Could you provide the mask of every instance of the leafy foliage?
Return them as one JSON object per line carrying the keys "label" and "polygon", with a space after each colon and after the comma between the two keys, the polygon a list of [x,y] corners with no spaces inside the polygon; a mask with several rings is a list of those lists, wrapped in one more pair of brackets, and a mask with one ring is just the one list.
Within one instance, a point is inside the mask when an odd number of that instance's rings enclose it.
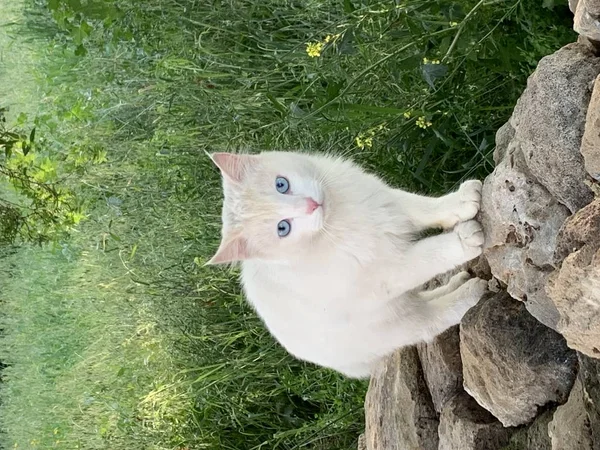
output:
{"label": "leafy foliage", "polygon": [[[84,217],[81,206],[74,198],[72,193],[59,182],[56,163],[38,151],[43,144],[35,140],[36,127],[27,133],[17,128],[7,128],[5,115],[6,109],[0,107],[0,176],[6,187],[10,186],[13,190],[13,196],[7,189],[0,199],[0,245],[14,244],[17,239],[40,244],[52,240],[56,240],[78,224]],[[19,122],[25,122],[26,118],[22,115]]]}
{"label": "leafy foliage", "polygon": [[495,129],[505,122],[537,61],[573,38],[565,1],[554,1],[554,10],[523,0],[357,1],[146,0],[142,2],[85,0],[32,0],[26,15],[27,29],[45,40],[35,57],[41,108],[36,125],[57,173],[76,174],[63,181],[89,205],[78,233],[49,253],[21,252],[8,260],[17,267],[3,278],[5,323],[7,368],[1,416],[4,447],[37,448],[150,449],[221,448],[226,449],[350,449],[363,428],[362,402],[366,385],[291,358],[272,338],[242,297],[234,272],[202,267],[219,242],[221,187],[219,175],[202,151],[294,149],[347,154],[394,184],[425,192],[445,192],[466,177],[481,177],[490,171]]}

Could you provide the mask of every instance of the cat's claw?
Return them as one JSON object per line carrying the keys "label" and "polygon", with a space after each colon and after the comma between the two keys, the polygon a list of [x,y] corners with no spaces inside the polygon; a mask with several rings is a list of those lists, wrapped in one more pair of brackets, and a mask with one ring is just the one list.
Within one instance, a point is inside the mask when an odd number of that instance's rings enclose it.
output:
{"label": "cat's claw", "polygon": [[462,246],[467,261],[479,256],[483,252],[484,236],[482,226],[475,220],[469,220],[465,222],[461,222],[455,227],[454,231],[458,236]]}

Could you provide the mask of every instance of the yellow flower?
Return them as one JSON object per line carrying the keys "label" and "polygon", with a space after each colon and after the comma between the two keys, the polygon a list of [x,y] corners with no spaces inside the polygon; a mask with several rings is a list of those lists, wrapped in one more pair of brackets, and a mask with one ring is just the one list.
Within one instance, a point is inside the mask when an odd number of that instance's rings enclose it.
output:
{"label": "yellow flower", "polygon": [[411,118],[411,112],[409,111],[407,111],[403,113],[404,118],[408,119]]}
{"label": "yellow flower", "polygon": [[423,62],[424,64],[428,64],[429,62],[428,58],[423,58]]}
{"label": "yellow flower", "polygon": [[316,57],[320,57],[324,46],[325,45],[321,42],[314,42],[312,43],[308,43],[306,47],[306,51],[309,56],[314,58]]}
{"label": "yellow flower", "polygon": [[326,44],[336,40],[340,37],[341,33],[337,33],[339,34],[330,35],[332,34],[326,36],[324,40],[325,45]]}
{"label": "yellow flower", "polygon": [[361,149],[367,148],[371,148],[373,144],[373,136],[365,136],[364,134],[360,134],[355,138],[355,142],[357,146]]}
{"label": "yellow flower", "polygon": [[432,122],[425,120],[427,119],[423,116],[420,116],[416,121],[416,125],[421,128],[424,129],[428,128],[428,127],[432,126]]}
{"label": "yellow flower", "polygon": [[458,22],[451,22],[449,23],[450,27],[454,27],[458,26]]}

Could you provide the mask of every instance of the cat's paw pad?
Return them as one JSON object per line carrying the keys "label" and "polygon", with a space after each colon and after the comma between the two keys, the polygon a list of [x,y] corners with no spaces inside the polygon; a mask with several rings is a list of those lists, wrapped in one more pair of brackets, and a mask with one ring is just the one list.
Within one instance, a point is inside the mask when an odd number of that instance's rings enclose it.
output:
{"label": "cat's paw pad", "polygon": [[481,203],[482,189],[482,183],[478,180],[470,180],[462,183],[458,191],[457,192],[459,200],[459,204],[457,214],[460,221],[466,221],[474,218],[479,211]]}
{"label": "cat's paw pad", "polygon": [[483,250],[484,238],[483,229],[479,222],[472,220],[459,223],[454,230],[458,236],[467,260],[473,259],[481,254]]}

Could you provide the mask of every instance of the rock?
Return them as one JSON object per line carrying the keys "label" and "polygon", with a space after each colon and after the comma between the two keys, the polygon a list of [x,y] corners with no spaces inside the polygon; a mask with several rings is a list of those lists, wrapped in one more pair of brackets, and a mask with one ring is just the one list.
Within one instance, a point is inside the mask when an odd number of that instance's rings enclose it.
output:
{"label": "rock", "polygon": [[366,428],[365,433],[367,448],[371,450],[437,450],[438,446],[437,430],[439,422],[426,385],[416,348],[412,346],[400,349],[384,360],[372,374],[365,402],[366,420]]}
{"label": "rock", "polygon": [[582,384],[585,407],[588,417],[590,428],[592,441],[594,450],[600,448],[600,360],[588,357],[579,353],[579,364],[580,368],[578,377]]}
{"label": "rock", "polygon": [[511,144],[505,157],[486,179],[483,186],[480,218],[485,234],[485,254],[494,276],[507,285],[508,292],[515,298],[526,302],[527,309],[545,325],[554,328],[559,318],[558,312],[544,291],[545,281],[549,271],[553,270],[555,241],[560,228],[569,214],[569,210],[558,202],[536,179],[529,171],[524,157],[520,150]]}
{"label": "rock", "polygon": [[593,198],[591,190],[584,184],[585,172],[580,147],[584,130],[585,116],[591,93],[591,83],[600,72],[600,60],[583,46],[573,43],[564,47],[553,54],[541,59],[536,70],[528,79],[527,87],[518,101],[510,120],[511,125],[515,130],[514,143],[520,149],[533,176],[548,190],[550,194],[573,212],[588,204]]}
{"label": "rock", "polygon": [[358,439],[357,450],[367,450],[366,438],[364,432],[362,435],[361,433]]}
{"label": "rock", "polygon": [[577,5],[579,0],[568,0],[569,6],[570,9],[572,13],[575,13],[576,11]]}
{"label": "rock", "polygon": [[595,81],[592,95],[587,112],[584,135],[582,139],[581,152],[584,158],[586,171],[597,181],[600,181],[600,75]]}
{"label": "rock", "polygon": [[439,450],[498,450],[508,443],[510,437],[514,430],[503,427],[501,423],[487,411],[479,406],[476,401],[465,392],[461,392],[448,401],[442,411],[440,418],[439,433],[440,441]]}
{"label": "rock", "polygon": [[586,175],[583,156],[580,150],[584,129],[586,112],[591,95],[590,84],[600,72],[600,61],[585,45],[571,44],[540,61],[538,68],[529,79],[527,88],[519,100],[509,122],[498,131],[494,156],[497,166],[484,182],[480,218],[484,229],[486,241],[484,254],[487,259],[494,277],[507,285],[508,292],[516,299],[524,301],[529,312],[546,326],[556,329],[561,315],[545,290],[549,274],[555,270],[554,250],[558,231],[569,215],[592,201],[594,193],[585,183]]}
{"label": "rock", "polygon": [[455,326],[447,330],[443,333],[435,338],[432,342],[420,344],[417,347],[423,370],[425,380],[430,392],[435,410],[439,413],[447,401],[458,393],[462,391],[462,365],[460,356],[459,333],[459,327]]}
{"label": "rock", "polygon": [[596,56],[600,56],[600,41],[595,41],[581,35],[579,35],[577,41],[577,43]]}
{"label": "rock", "polygon": [[587,245],[596,248],[600,247],[600,199],[597,199],[587,206],[568,218],[560,229],[556,239],[554,257],[554,265],[560,267],[561,264],[568,255],[582,248]]}
{"label": "rock", "polygon": [[548,410],[538,416],[532,424],[528,426],[519,428],[512,436],[509,445],[502,450],[552,450],[551,439],[548,432],[548,426],[554,414],[554,410]]}
{"label": "rock", "polygon": [[577,379],[569,396],[568,401],[557,409],[552,420],[548,426],[548,431],[551,438],[552,450],[593,450],[593,446],[590,427],[587,413],[586,413],[583,387],[580,379]]}
{"label": "rock", "polygon": [[522,303],[514,300],[505,291],[484,298],[464,316],[460,326],[460,347],[463,366],[464,388],[477,402],[500,420],[504,426],[515,426],[528,423],[536,416],[539,408],[550,403],[564,403],[574,382],[577,362],[576,354],[567,347],[563,337],[539,322],[529,314]]}
{"label": "rock", "polygon": [[600,199],[597,199],[568,219],[560,231],[556,245],[555,260],[562,263],[561,268],[549,277],[546,290],[556,307],[560,317],[556,328],[566,339],[569,346],[589,356],[600,357]]}
{"label": "rock", "polygon": [[576,5],[574,16],[574,23],[573,27],[575,31],[581,35],[594,40],[600,40],[600,1],[596,0],[579,0]]}
{"label": "rock", "polygon": [[495,164],[498,165],[505,157],[509,146],[515,135],[515,131],[510,122],[507,122],[501,127],[497,130],[495,138],[496,146],[494,150],[493,157]]}

